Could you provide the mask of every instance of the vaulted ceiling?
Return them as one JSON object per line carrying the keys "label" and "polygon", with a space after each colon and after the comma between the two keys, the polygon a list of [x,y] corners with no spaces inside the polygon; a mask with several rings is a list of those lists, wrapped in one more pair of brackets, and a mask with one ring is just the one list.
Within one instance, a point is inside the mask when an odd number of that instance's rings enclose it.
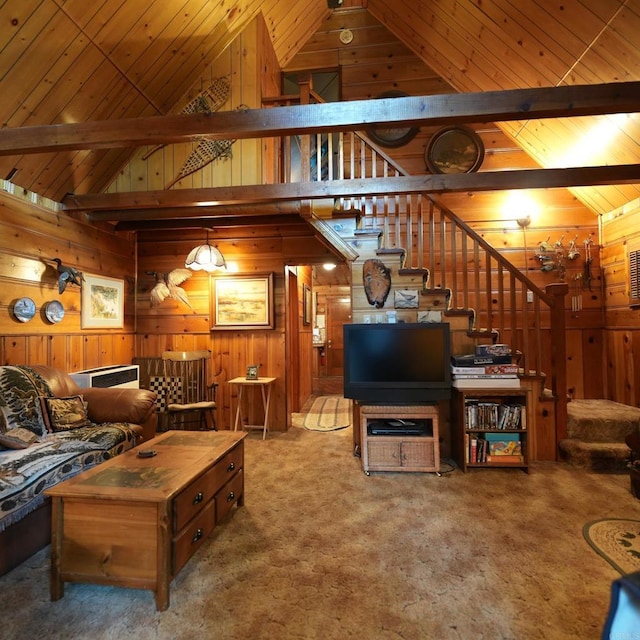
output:
{"label": "vaulted ceiling", "polygon": [[[211,65],[254,18],[262,13],[280,67],[289,68],[305,45],[319,56],[327,52],[326,40],[315,36],[330,19],[339,26],[340,12],[365,10],[436,73],[441,84],[461,93],[542,87],[640,81],[640,0],[439,0],[344,0],[341,9],[329,10],[327,0],[143,0],[5,0],[0,3],[0,83],[3,99],[0,103],[1,126],[14,129],[35,125],[117,120],[176,113],[205,66]],[[640,115],[632,113],[607,116],[505,122],[497,124],[542,167],[640,164]],[[5,153],[0,159],[0,177],[58,202],[68,193],[97,193],[105,190],[135,150],[126,148],[99,148],[28,154]],[[610,211],[640,196],[639,184],[576,188],[575,193],[595,212]],[[338,65],[349,65],[348,50],[331,45]]]}

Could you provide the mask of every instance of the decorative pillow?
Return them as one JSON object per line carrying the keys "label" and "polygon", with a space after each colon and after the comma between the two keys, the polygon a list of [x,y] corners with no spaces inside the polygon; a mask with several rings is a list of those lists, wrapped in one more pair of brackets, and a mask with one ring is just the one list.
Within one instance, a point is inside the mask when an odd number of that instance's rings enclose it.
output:
{"label": "decorative pillow", "polygon": [[24,428],[29,430],[37,436],[45,435],[46,431],[46,427],[38,396],[22,398],[19,403],[15,403],[11,406],[6,405],[1,407],[3,416],[4,426],[0,431],[6,432],[18,428]]}
{"label": "decorative pillow", "polygon": [[91,423],[88,418],[87,408],[81,395],[62,398],[42,397],[43,409],[48,430],[52,432],[68,430],[90,425]]}
{"label": "decorative pillow", "polygon": [[27,429],[18,427],[0,434],[0,447],[8,449],[24,449],[38,440],[38,435]]}

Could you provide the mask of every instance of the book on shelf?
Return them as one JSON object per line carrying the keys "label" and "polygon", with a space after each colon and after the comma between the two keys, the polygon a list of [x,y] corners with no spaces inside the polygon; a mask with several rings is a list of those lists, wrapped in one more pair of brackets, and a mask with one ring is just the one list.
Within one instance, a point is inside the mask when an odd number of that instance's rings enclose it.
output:
{"label": "book on shelf", "polygon": [[500,458],[517,455],[522,455],[522,446],[520,440],[488,441],[489,455],[493,456],[496,458]]}
{"label": "book on shelf", "polygon": [[[465,403],[465,424],[467,430],[478,430],[482,431],[491,430],[526,430],[526,412],[521,404],[515,403],[507,403],[488,401],[483,401],[467,399]],[[487,434],[487,439],[505,439],[505,434]]]}
{"label": "book on shelf", "polygon": [[500,343],[495,344],[477,345],[475,349],[475,354],[481,356],[488,355],[507,355],[511,356],[512,352],[510,347],[508,344]]}
{"label": "book on shelf", "polygon": [[471,437],[470,441],[469,462],[473,464],[478,462],[477,457],[477,449],[478,437]]}
{"label": "book on shelf", "polygon": [[452,381],[452,387],[459,389],[485,389],[489,388],[502,389],[520,389],[520,379],[517,377],[493,376],[491,377],[472,377],[458,378],[454,377]]}
{"label": "book on shelf", "polygon": [[517,364],[489,364],[491,365],[468,366],[451,366],[451,371],[453,375],[490,375],[513,374],[518,374],[519,368]]}
{"label": "book on shelf", "polygon": [[488,454],[487,457],[486,462],[490,463],[499,464],[524,464],[524,455],[494,455]]}
{"label": "book on shelf", "polygon": [[464,355],[457,355],[451,356],[451,364],[454,366],[475,366],[499,364],[512,364],[512,355],[486,355],[466,354]]}
{"label": "book on shelf", "polygon": [[518,375],[515,373],[508,373],[484,374],[476,373],[478,374],[468,373],[457,373],[452,376],[453,380],[460,379],[502,379],[500,380],[518,378]]}

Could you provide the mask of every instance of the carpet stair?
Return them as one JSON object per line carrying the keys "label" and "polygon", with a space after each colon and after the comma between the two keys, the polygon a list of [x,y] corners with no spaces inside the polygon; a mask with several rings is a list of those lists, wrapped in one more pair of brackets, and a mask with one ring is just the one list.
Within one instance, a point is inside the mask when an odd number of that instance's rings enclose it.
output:
{"label": "carpet stair", "polygon": [[609,472],[625,472],[630,451],[624,440],[627,435],[640,429],[640,408],[635,407],[607,400],[572,400],[567,405],[567,438],[559,442],[560,457],[574,466],[594,471]]}

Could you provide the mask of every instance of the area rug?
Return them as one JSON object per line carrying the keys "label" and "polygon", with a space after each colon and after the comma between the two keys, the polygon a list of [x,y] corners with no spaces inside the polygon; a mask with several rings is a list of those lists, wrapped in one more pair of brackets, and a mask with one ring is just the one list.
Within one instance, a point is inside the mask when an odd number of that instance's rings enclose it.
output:
{"label": "area rug", "polygon": [[640,521],[624,519],[604,519],[586,523],[583,528],[583,535],[592,548],[623,575],[640,570]]}
{"label": "area rug", "polygon": [[340,396],[334,395],[330,396],[320,396],[314,400],[310,410],[306,413],[294,413],[292,416],[292,422],[294,426],[316,431],[331,431],[345,428],[350,426],[351,422],[351,401]]}

